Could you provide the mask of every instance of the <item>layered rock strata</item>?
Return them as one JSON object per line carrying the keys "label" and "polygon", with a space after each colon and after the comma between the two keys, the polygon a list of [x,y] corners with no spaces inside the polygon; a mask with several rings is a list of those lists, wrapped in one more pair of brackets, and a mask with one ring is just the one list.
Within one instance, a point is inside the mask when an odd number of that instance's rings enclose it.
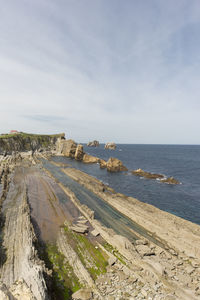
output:
{"label": "layered rock strata", "polygon": [[[125,238],[111,234],[100,226],[96,220],[90,220],[95,229],[111,244],[118,249],[129,262],[125,271],[128,280],[134,269],[134,275],[137,279],[130,285],[126,285],[126,292],[136,299],[148,299],[148,297],[158,297],[155,299],[198,299],[200,292],[200,227],[197,225],[160,210],[150,205],[141,202],[133,198],[124,196],[108,190],[106,186],[102,190],[102,183],[88,175],[80,171],[73,169],[65,169],[64,171],[71,177],[99,196],[133,220],[145,228],[151,230],[153,236],[162,241],[164,247],[159,247],[150,241],[142,239],[137,241],[134,246]],[[123,287],[118,289],[119,293],[115,292],[115,284],[108,284],[105,288],[104,281],[108,282],[109,278],[115,281],[107,273],[102,280],[102,291],[105,298],[112,294],[115,297],[121,296],[124,299],[132,299],[125,297]],[[121,281],[118,281],[117,286],[119,287]]]}
{"label": "layered rock strata", "polygon": [[[22,279],[28,287],[37,300],[44,300],[49,299],[47,291],[46,283],[43,276],[48,272],[42,262],[38,259],[37,252],[34,246],[34,243],[36,239],[30,219],[30,212],[27,197],[26,188],[23,183],[19,181],[19,178],[14,176],[12,183],[11,183],[9,192],[3,206],[3,211],[5,214],[5,223],[3,231],[3,246],[5,250],[5,261],[0,270],[1,276],[1,280],[9,290],[14,283]],[[23,297],[19,299],[27,299]],[[26,298],[29,299],[35,299],[33,298]]]}
{"label": "layered rock strata", "polygon": [[19,134],[12,135],[8,135],[0,136],[0,154],[12,154],[13,152],[26,151],[30,151],[30,150],[34,151],[38,149],[54,149],[56,144],[57,140],[65,138],[65,134],[64,133],[60,134],[50,135],[40,135],[23,133],[19,133]]}

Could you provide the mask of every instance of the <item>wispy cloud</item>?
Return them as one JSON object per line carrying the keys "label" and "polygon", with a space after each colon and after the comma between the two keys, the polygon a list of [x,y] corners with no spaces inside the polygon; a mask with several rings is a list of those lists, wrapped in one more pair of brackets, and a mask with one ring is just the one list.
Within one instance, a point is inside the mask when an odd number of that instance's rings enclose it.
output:
{"label": "wispy cloud", "polygon": [[1,113],[0,124],[1,131],[7,131],[16,127],[20,130],[38,132],[64,131],[81,142],[93,138],[112,140],[119,142],[148,143],[198,143],[194,128],[200,126],[199,117],[195,118],[200,109],[199,71],[200,57],[200,40],[199,36],[200,22],[199,0],[160,1],[156,0],[144,1],[128,0],[124,2],[112,0],[94,1],[89,0],[81,1],[59,0],[29,1],[23,0],[19,2],[13,0],[1,2],[0,21],[0,108]]}

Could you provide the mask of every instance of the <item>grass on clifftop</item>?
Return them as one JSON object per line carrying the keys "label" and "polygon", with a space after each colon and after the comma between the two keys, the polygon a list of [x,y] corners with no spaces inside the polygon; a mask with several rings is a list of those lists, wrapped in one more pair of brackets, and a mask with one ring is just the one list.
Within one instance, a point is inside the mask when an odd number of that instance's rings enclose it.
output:
{"label": "grass on clifftop", "polygon": [[55,138],[53,137],[57,138],[60,137],[64,137],[65,135],[64,133],[56,134],[50,134],[52,135],[44,134],[34,134],[28,133],[21,132],[17,133],[7,134],[0,135],[0,139],[11,138],[15,138],[20,137],[25,138],[29,137],[29,138],[46,137]]}

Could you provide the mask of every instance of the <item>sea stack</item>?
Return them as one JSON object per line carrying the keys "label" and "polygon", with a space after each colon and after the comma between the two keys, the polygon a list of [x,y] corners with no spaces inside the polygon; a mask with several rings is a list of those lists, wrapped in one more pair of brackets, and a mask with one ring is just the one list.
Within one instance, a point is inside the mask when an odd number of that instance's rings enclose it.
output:
{"label": "sea stack", "polygon": [[110,143],[106,143],[104,148],[106,149],[115,150],[116,148],[116,144],[113,142],[108,142]]}
{"label": "sea stack", "polygon": [[99,141],[95,140],[94,141],[88,142],[87,146],[90,147],[98,147],[99,145]]}

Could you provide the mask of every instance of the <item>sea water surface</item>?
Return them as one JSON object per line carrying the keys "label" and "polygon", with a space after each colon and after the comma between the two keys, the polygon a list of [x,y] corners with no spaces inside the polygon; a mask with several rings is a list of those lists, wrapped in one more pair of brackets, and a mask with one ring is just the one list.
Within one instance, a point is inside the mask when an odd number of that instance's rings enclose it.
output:
{"label": "sea water surface", "polygon": [[[140,145],[118,144],[116,150],[105,150],[103,145],[96,147],[88,147],[84,144],[84,151],[90,154],[106,160],[111,156],[120,159],[129,170],[129,172],[111,173],[104,169],[100,169],[98,164],[86,164],[64,157],[54,157],[53,160],[57,162],[61,162],[70,164],[74,167],[94,176],[119,192],[129,196],[135,197],[141,201],[151,204],[161,209],[191,221],[200,225],[200,145]],[[139,168],[149,172],[163,174],[167,176],[172,176],[182,183],[179,185],[171,185],[154,180],[142,178],[132,175],[130,171]]]}

